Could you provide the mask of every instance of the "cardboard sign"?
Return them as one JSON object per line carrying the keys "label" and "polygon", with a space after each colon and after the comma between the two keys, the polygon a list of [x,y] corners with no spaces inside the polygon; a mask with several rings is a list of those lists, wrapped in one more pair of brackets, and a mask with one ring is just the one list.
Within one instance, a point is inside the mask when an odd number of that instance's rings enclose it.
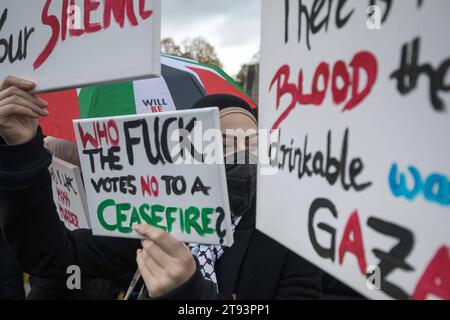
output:
{"label": "cardboard sign", "polygon": [[37,83],[36,91],[44,91],[83,86],[104,82],[119,81],[142,78],[160,74],[160,30],[161,8],[160,0],[128,0],[124,1],[108,0],[101,1],[91,0],[87,1],[77,0],[2,0],[0,8],[0,79],[9,74],[32,80]]}
{"label": "cardboard sign", "polygon": [[[210,244],[232,245],[233,240],[225,171],[223,161],[213,163],[209,154],[218,159],[223,159],[222,141],[217,107],[195,111],[166,112],[159,114],[135,115],[122,117],[75,120],[74,124],[83,172],[85,177],[88,205],[94,235],[134,238],[140,238],[133,229],[134,224],[150,224],[171,233],[180,241]],[[210,141],[205,146],[203,141]],[[214,149],[210,146],[221,146]]]}
{"label": "cardboard sign", "polygon": [[79,168],[69,163],[55,157],[54,157],[51,165],[49,168],[52,180],[52,188],[54,201],[60,218],[64,223],[67,229],[71,230],[82,229],[90,229],[89,219],[87,215],[86,196]]}
{"label": "cardboard sign", "polygon": [[271,166],[277,173],[264,175],[262,165],[258,185],[258,205],[257,228],[363,294],[370,298],[421,299],[450,299],[450,149],[445,137],[450,135],[450,97],[448,93],[450,58],[448,35],[450,16],[450,2],[446,0],[420,1],[379,1],[352,0],[348,1],[275,1],[263,0],[260,99],[260,127],[273,129],[273,145],[264,150],[263,162],[271,160]]}

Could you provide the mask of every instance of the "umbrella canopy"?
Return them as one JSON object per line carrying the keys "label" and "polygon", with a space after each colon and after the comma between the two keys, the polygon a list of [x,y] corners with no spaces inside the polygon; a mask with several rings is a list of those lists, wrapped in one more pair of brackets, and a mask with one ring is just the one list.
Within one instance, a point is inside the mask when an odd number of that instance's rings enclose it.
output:
{"label": "umbrella canopy", "polygon": [[162,66],[162,73],[161,77],[110,84],[43,94],[38,96],[49,102],[50,115],[40,122],[45,134],[69,140],[75,140],[72,124],[72,119],[125,115],[188,109],[199,99],[207,94],[226,93],[238,96],[245,100],[255,109],[256,105],[247,95],[234,80],[218,67],[200,64],[192,60],[162,54],[161,60]]}

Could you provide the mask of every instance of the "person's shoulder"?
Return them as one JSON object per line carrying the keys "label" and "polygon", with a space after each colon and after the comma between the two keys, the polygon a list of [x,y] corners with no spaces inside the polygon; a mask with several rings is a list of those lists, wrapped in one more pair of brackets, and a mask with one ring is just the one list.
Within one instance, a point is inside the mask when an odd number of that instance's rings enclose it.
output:
{"label": "person's shoulder", "polygon": [[261,246],[261,248],[265,248],[266,250],[275,251],[282,254],[286,255],[289,253],[289,249],[284,246],[280,243],[264,233],[256,229],[255,230],[253,240],[259,242],[258,246]]}

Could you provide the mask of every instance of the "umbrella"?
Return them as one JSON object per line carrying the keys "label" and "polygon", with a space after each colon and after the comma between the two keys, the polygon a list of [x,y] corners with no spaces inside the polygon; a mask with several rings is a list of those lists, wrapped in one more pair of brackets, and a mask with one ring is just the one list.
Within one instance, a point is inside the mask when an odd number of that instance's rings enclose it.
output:
{"label": "umbrella", "polygon": [[197,100],[206,95],[218,93],[226,93],[235,95],[245,99],[254,109],[257,105],[251,100],[238,84],[221,69],[215,66],[201,64],[189,59],[166,55],[161,55],[161,77],[102,85],[38,95],[43,99],[49,102],[50,115],[41,121],[41,125],[46,135],[74,141],[75,137],[72,127],[72,119],[114,116],[187,109],[191,107]]}

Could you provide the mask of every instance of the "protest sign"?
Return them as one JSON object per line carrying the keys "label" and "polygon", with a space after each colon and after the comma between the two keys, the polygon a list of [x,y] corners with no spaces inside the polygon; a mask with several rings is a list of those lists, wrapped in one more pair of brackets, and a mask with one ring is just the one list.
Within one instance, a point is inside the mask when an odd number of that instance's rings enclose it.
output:
{"label": "protest sign", "polygon": [[170,111],[175,111],[176,107],[170,92],[168,86],[163,77],[156,78],[134,81],[133,84],[133,89],[135,105],[137,114],[146,113],[154,113]]}
{"label": "protest sign", "polygon": [[[167,231],[175,236],[180,241],[211,244],[231,245],[233,240],[223,157],[222,140],[217,107],[199,110],[175,111],[153,114],[79,120],[74,120],[74,125],[84,177],[91,223],[94,235],[134,238],[140,238],[133,229],[134,224],[149,224]],[[208,155],[223,161],[213,162]]]}
{"label": "protest sign", "polygon": [[445,0],[421,1],[341,1],[295,0],[277,1],[263,0],[260,96],[260,127],[272,129],[273,144],[263,151],[262,162],[269,162],[277,173],[258,176],[257,228],[369,298],[422,299],[450,299],[450,150],[445,138],[450,135],[450,100],[449,93],[450,43],[448,39],[448,22],[450,18],[450,2]]}
{"label": "protest sign", "polygon": [[86,203],[86,196],[80,173],[80,169],[76,166],[55,157],[54,156],[51,166],[49,167],[52,183],[52,187],[54,202],[61,220],[69,230],[84,229],[90,229],[89,220],[86,214],[87,210]]}
{"label": "protest sign", "polygon": [[0,79],[10,74],[31,80],[37,83],[36,91],[44,91],[83,86],[99,83],[142,78],[160,74],[160,30],[161,8],[160,0],[128,0],[124,1],[108,0],[101,1],[91,0],[86,1],[82,0],[3,0],[0,6]]}

